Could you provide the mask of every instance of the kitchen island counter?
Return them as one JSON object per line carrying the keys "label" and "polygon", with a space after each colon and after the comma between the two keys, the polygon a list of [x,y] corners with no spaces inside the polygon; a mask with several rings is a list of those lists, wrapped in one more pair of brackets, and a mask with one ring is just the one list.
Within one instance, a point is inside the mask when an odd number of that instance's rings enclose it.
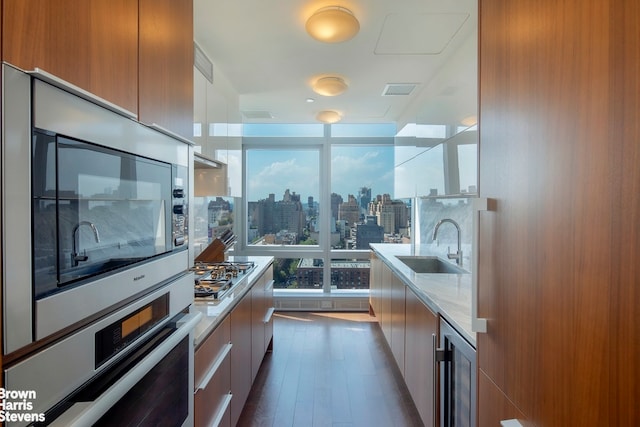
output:
{"label": "kitchen island counter", "polygon": [[476,343],[476,333],[472,331],[471,300],[471,274],[421,273],[416,273],[398,258],[406,256],[431,256],[435,255],[429,252],[428,246],[417,246],[409,244],[371,244],[371,248],[376,254],[402,281],[406,286],[410,288],[427,307],[435,313],[439,314],[455,327],[458,332],[475,347]]}
{"label": "kitchen island counter", "polygon": [[196,327],[194,331],[194,344],[197,348],[203,341],[224,319],[251,289],[256,282],[269,267],[273,262],[273,257],[267,256],[256,256],[244,257],[237,256],[233,257],[229,257],[229,261],[244,262],[251,262],[255,263],[255,267],[241,280],[220,300],[195,299],[192,310],[201,312],[203,315],[202,319]]}

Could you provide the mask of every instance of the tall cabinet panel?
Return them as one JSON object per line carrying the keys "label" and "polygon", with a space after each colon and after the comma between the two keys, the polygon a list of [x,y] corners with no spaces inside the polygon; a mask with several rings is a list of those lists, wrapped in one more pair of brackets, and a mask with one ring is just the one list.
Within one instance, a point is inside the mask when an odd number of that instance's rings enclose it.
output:
{"label": "tall cabinet panel", "polygon": [[[635,318],[640,301],[640,263],[640,126],[637,119],[640,108],[640,4],[634,0],[585,1],[577,0],[480,0],[480,196],[496,199],[496,210],[481,213],[479,244],[479,316],[488,319],[488,334],[478,334],[479,385],[489,391],[494,384],[504,396],[505,419],[520,411],[533,425],[636,425],[640,419],[640,410],[634,399],[640,392],[640,322]],[[483,415],[489,408],[479,405],[479,420],[500,419]]]}
{"label": "tall cabinet panel", "polygon": [[148,125],[156,124],[174,133],[189,139],[193,136],[193,9],[192,0],[139,0],[140,6],[140,72],[139,83],[140,101],[139,120]]}
{"label": "tall cabinet panel", "polygon": [[[3,334],[2,336],[3,326],[2,321],[3,317],[3,313],[2,309],[3,305],[1,293],[0,294],[0,342],[3,342]],[[2,21],[2,17],[0,14],[0,57],[2,57]],[[2,75],[0,72],[0,99],[2,99]],[[0,262],[0,274],[0,278],[3,277],[2,267],[2,262]],[[2,352],[0,352],[0,371],[2,368]],[[2,132],[3,123],[0,118],[0,135]],[[2,11],[3,1],[4,0],[0,0],[0,11]],[[1,246],[0,247],[0,261],[3,256]],[[3,387],[3,380],[4,379],[0,378],[0,387]],[[0,192],[0,198],[2,195]],[[2,284],[0,281],[0,287]],[[2,117],[1,113],[0,117]]]}
{"label": "tall cabinet panel", "polygon": [[24,70],[30,71],[39,68],[135,114],[138,110],[138,1],[120,0],[68,0],[64,2],[33,0],[3,0],[3,60]]}

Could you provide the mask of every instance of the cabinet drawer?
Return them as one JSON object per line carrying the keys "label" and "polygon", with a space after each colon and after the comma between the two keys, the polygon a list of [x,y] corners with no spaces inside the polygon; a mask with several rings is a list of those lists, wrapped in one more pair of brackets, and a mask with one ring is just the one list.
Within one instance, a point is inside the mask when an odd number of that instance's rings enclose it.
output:
{"label": "cabinet drawer", "polygon": [[272,351],[273,326],[273,315],[275,311],[274,304],[273,293],[273,289],[274,281],[270,279],[266,281],[265,296],[265,303],[266,313],[264,321],[265,323],[265,332],[264,351]]}
{"label": "cabinet drawer", "polygon": [[231,348],[230,337],[230,322],[228,316],[205,340],[196,350],[195,354],[194,383],[195,391],[194,400],[195,426],[222,425],[229,425],[229,422],[224,423],[225,417],[229,419],[229,409],[231,397],[230,391],[231,387],[230,376],[230,352]]}
{"label": "cabinet drawer", "polygon": [[205,387],[197,390],[194,396],[194,425],[197,427],[213,426],[230,426],[230,404],[232,397],[230,390],[230,358],[228,353]]}
{"label": "cabinet drawer", "polygon": [[202,343],[195,351],[194,375],[194,385],[196,388],[202,383],[205,376],[210,370],[217,359],[226,351],[228,351],[227,347],[230,342],[230,322],[228,316]]}

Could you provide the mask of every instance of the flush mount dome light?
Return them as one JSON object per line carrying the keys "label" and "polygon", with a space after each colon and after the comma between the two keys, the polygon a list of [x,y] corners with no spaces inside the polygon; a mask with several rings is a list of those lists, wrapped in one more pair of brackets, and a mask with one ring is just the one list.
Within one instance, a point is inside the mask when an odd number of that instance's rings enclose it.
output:
{"label": "flush mount dome light", "polygon": [[321,122],[326,124],[330,124],[335,123],[341,120],[341,116],[338,112],[331,110],[323,110],[325,111],[321,111],[316,115],[316,119]]}
{"label": "flush mount dome light", "polygon": [[352,38],[358,33],[360,26],[359,22],[350,10],[339,6],[329,6],[318,9],[307,21],[305,27],[308,33],[317,40],[328,43],[338,43],[346,41]]}
{"label": "flush mount dome light", "polygon": [[344,80],[342,78],[333,76],[323,77],[319,79],[314,83],[312,87],[314,91],[320,95],[327,96],[336,96],[341,94],[345,92],[348,87]]}

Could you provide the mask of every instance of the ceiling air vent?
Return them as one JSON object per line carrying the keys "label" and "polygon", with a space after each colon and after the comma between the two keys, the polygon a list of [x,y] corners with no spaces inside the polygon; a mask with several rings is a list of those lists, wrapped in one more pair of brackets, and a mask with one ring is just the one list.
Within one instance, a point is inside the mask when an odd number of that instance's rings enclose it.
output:
{"label": "ceiling air vent", "polygon": [[242,111],[242,114],[245,118],[250,119],[273,119],[274,116],[268,111],[260,110],[256,110],[254,111]]}
{"label": "ceiling air vent", "polygon": [[410,95],[417,85],[418,84],[412,83],[396,83],[394,84],[387,84],[382,92],[382,96],[405,96]]}

